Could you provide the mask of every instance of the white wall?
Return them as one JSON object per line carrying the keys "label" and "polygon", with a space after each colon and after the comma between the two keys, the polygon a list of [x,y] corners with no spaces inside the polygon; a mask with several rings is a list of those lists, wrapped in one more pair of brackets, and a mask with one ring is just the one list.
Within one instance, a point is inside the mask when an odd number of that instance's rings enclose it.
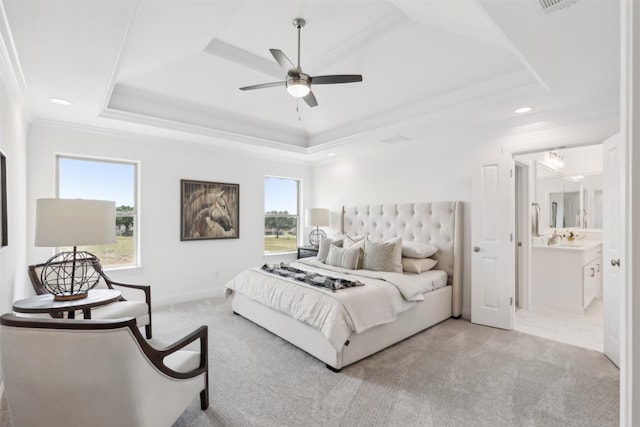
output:
{"label": "white wall", "polygon": [[[443,142],[437,141],[418,141],[390,146],[381,152],[356,154],[314,165],[313,172],[313,205],[331,207],[332,211],[339,211],[342,205],[440,201],[463,201],[463,243],[463,316],[470,319],[470,221],[471,175],[473,160],[478,154],[476,150],[483,146],[463,140]],[[333,228],[337,228],[337,224],[332,223]]]}
{"label": "white wall", "polygon": [[[20,102],[8,91],[3,79],[0,74],[0,149],[6,155],[7,173],[7,206],[8,228],[8,246],[0,248],[0,313],[11,312],[12,303],[15,299],[16,289],[22,288],[26,275],[26,247],[25,242],[26,226],[26,127]],[[0,372],[0,385],[2,382],[2,376]]]}
{"label": "white wall", "polygon": [[380,147],[380,142],[373,140],[359,146],[377,148],[368,152],[366,147],[359,152],[314,164],[313,171],[312,203],[317,206],[326,206],[337,212],[342,205],[431,201],[463,201],[463,318],[471,319],[471,258],[472,172],[482,158],[491,157],[495,159],[502,149],[515,153],[525,149],[550,147],[571,142],[603,140],[617,131],[617,116],[604,116],[598,119],[582,122],[572,122],[553,127],[547,126],[534,131],[526,132],[509,129],[509,123],[499,124],[493,129],[472,128],[464,123],[447,135],[430,135],[426,133],[412,141]]}
{"label": "white wall", "polygon": [[[264,199],[264,176],[269,175],[298,178],[302,180],[303,196],[310,180],[310,168],[305,162],[276,160],[267,156],[179,141],[166,141],[144,137],[125,136],[42,124],[30,126],[28,152],[28,170],[29,186],[27,198],[29,216],[27,238],[29,264],[43,262],[54,252],[49,248],[34,247],[35,199],[55,196],[55,155],[58,153],[140,161],[140,239],[142,268],[108,271],[111,277],[118,280],[151,285],[154,305],[221,294],[224,283],[244,268],[257,266],[263,262]],[[240,238],[180,242],[180,179],[187,179],[236,183],[240,184]],[[28,283],[25,288],[31,293],[31,287]]]}

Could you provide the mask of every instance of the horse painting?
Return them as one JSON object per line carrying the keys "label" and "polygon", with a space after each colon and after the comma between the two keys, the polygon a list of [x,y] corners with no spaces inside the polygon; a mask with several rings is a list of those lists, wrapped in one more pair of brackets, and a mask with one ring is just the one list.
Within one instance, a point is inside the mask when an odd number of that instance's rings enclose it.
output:
{"label": "horse painting", "polygon": [[181,240],[215,239],[220,238],[238,238],[238,218],[239,186],[235,184],[224,184],[182,180],[182,229]]}

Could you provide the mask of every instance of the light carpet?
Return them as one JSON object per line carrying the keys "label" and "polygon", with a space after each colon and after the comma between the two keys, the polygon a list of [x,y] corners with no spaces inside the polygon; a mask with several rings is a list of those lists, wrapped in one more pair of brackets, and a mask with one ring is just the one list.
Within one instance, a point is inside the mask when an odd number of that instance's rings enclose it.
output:
{"label": "light carpet", "polygon": [[[450,319],[344,369],[339,373],[333,373],[321,362],[244,318],[232,314],[229,301],[215,298],[154,309],[154,344],[169,344],[202,324],[209,325],[210,409],[201,412],[197,397],[173,427],[230,426],[609,426],[618,426],[619,398],[619,371],[605,356],[597,352],[513,331],[505,331],[471,324],[467,321]],[[5,402],[0,425],[9,426]]]}

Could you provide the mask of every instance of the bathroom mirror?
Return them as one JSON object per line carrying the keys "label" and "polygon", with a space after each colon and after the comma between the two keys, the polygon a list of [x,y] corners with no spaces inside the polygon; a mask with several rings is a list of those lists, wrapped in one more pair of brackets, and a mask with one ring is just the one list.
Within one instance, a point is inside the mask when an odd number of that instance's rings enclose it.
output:
{"label": "bathroom mirror", "polygon": [[541,229],[568,228],[581,228],[598,229],[602,227],[602,174],[570,177],[547,167],[537,162],[536,193],[536,198],[540,206],[540,216],[539,220]]}

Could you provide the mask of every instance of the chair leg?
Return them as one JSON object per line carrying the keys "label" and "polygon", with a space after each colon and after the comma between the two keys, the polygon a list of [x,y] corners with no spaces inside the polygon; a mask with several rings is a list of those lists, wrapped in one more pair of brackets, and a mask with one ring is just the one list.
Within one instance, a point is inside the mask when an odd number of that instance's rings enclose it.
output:
{"label": "chair leg", "polygon": [[201,391],[200,394],[201,410],[206,410],[209,406],[209,391],[207,386],[206,388]]}
{"label": "chair leg", "polygon": [[149,325],[145,325],[145,330],[147,340],[152,338],[152,329],[151,324],[147,324]]}

